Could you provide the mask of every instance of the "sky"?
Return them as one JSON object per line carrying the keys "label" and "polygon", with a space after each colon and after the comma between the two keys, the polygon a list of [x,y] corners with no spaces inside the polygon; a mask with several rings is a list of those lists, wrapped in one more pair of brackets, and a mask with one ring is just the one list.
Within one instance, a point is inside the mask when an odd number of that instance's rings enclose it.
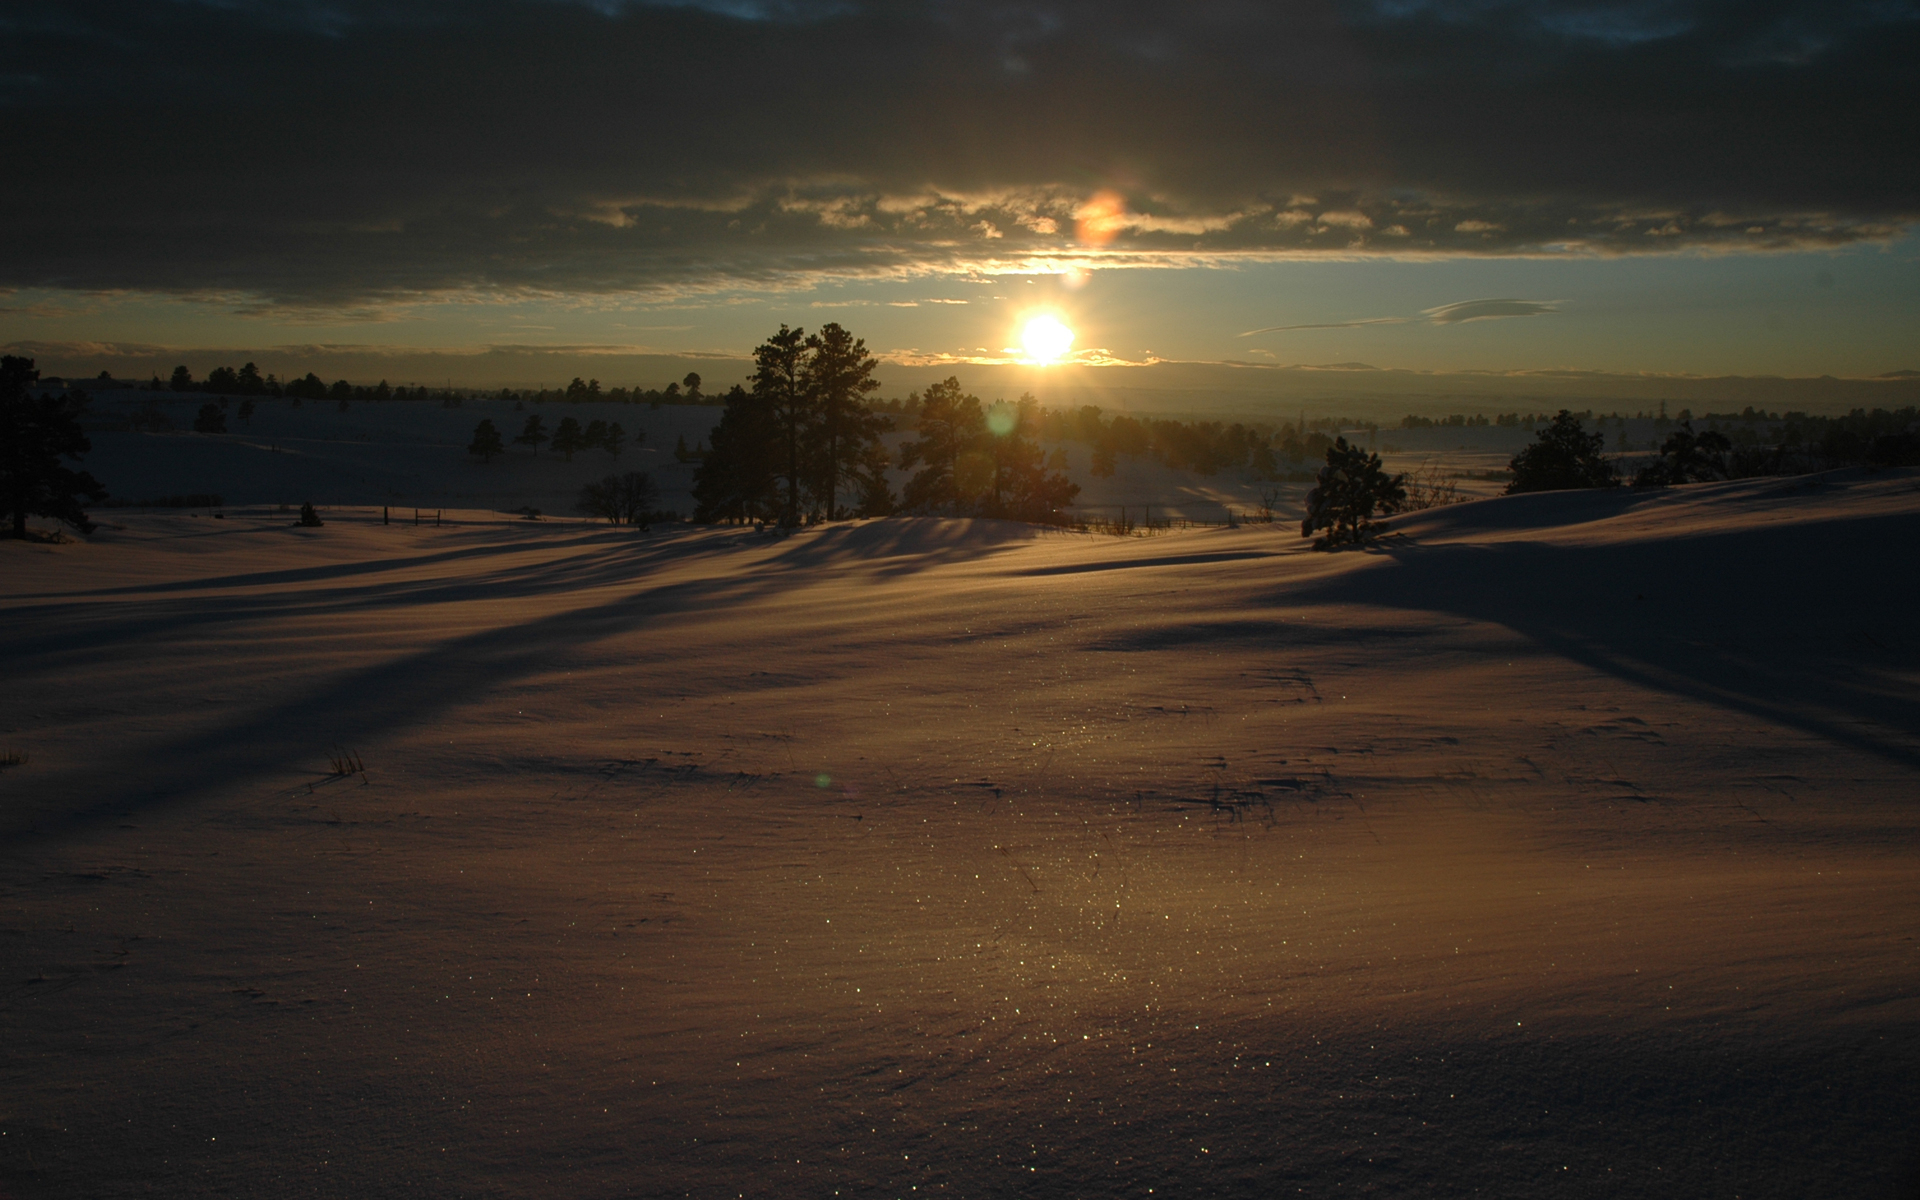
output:
{"label": "sky", "polygon": [[775,327],[840,321],[896,366],[960,370],[1029,358],[1020,329],[1041,313],[1074,331],[1068,361],[1130,379],[1149,364],[1366,365],[1394,371],[1876,377],[1920,367],[1920,70],[1920,0],[1315,0],[1178,4],[703,0],[14,0],[0,14],[9,59],[0,69],[0,151],[19,168],[0,195],[0,342],[59,362],[140,360],[253,349],[283,361],[430,352],[480,373],[487,353],[741,357]]}

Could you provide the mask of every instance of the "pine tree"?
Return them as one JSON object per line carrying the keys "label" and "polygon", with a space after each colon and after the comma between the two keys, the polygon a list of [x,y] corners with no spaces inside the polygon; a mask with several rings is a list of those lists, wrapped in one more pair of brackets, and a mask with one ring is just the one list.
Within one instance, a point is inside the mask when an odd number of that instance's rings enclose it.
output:
{"label": "pine tree", "polygon": [[[600,443],[601,447],[615,459],[619,458],[626,435],[622,426],[617,421],[609,423]],[[636,443],[645,443],[645,431],[641,430],[636,437]]]}
{"label": "pine tree", "polygon": [[963,486],[961,458],[976,448],[985,430],[985,417],[977,397],[962,392],[956,376],[946,380],[928,387],[924,394],[914,397],[919,407],[918,439],[901,447],[900,465],[904,469],[921,468],[905,485],[901,506],[908,511],[958,514],[968,510],[977,490]]}
{"label": "pine tree", "polygon": [[61,521],[86,534],[94,529],[81,504],[82,499],[103,500],[107,493],[89,473],[68,468],[61,463],[61,458],[79,459],[92,448],[80,425],[78,405],[66,397],[30,395],[39,374],[32,359],[9,355],[0,358],[0,499],[12,516],[12,536],[25,539],[27,516],[43,516]]}
{"label": "pine tree", "polygon": [[1037,424],[1038,404],[1027,394],[1017,406],[1000,400],[986,413],[987,449],[993,465],[991,486],[984,507],[985,515],[1027,521],[1059,521],[1059,510],[1069,504],[1080,489],[1062,474],[1048,474],[1041,448],[1027,437],[1027,430]]}
{"label": "pine tree", "polygon": [[867,354],[863,339],[857,339],[837,323],[829,323],[806,341],[807,354],[803,379],[816,425],[811,456],[814,467],[810,491],[824,505],[826,520],[839,519],[838,497],[843,483],[852,482],[869,443],[876,442],[888,419],[867,409],[862,399],[880,386],[873,374],[878,362]]}
{"label": "pine tree", "polygon": [[480,456],[484,463],[490,463],[492,457],[504,453],[505,449],[500,433],[490,419],[483,419],[476,427],[472,442],[469,447],[469,453]]}
{"label": "pine tree", "polygon": [[1579,418],[1563,408],[1546,428],[1539,431],[1534,444],[1525,448],[1510,460],[1508,494],[1556,490],[1609,487],[1616,484],[1616,466],[1602,456],[1604,437],[1600,432],[1586,433]]}
{"label": "pine tree", "polygon": [[1712,429],[1695,435],[1690,420],[1686,420],[1664,440],[1659,459],[1641,469],[1633,480],[1636,487],[1663,486],[1726,479],[1730,473],[1728,457],[1732,450],[1732,442],[1724,435]]}
{"label": "pine tree", "polygon": [[1308,495],[1301,535],[1306,538],[1323,529],[1327,532],[1314,542],[1314,548],[1329,550],[1363,542],[1376,530],[1372,519],[1376,513],[1391,514],[1405,505],[1404,476],[1387,476],[1378,455],[1348,444],[1342,436],[1326,452],[1326,465],[1320,470],[1317,485]]}
{"label": "pine tree", "polygon": [[550,447],[554,452],[561,453],[565,461],[570,463],[572,454],[585,447],[586,441],[579,422],[571,415],[560,420],[551,438]]}
{"label": "pine tree", "polygon": [[797,528],[801,519],[801,495],[807,473],[802,451],[815,416],[815,407],[803,379],[806,359],[805,332],[784,325],[755,351],[754,395],[764,404],[780,431],[784,454],[780,472],[786,495],[779,521],[784,527]]}
{"label": "pine tree", "polygon": [[894,512],[895,504],[888,479],[892,458],[885,445],[876,438],[867,445],[855,469],[854,480],[858,497],[856,515],[863,518],[884,517]]}
{"label": "pine tree", "polygon": [[537,457],[538,447],[549,439],[545,431],[542,419],[539,414],[533,414],[528,416],[522,432],[513,439],[515,443],[528,445]]}
{"label": "pine tree", "polygon": [[692,489],[696,505],[694,519],[701,522],[771,520],[779,516],[779,464],[782,430],[770,401],[757,391],[750,393],[737,385],[729,391],[722,417],[711,437],[710,448],[696,470]]}

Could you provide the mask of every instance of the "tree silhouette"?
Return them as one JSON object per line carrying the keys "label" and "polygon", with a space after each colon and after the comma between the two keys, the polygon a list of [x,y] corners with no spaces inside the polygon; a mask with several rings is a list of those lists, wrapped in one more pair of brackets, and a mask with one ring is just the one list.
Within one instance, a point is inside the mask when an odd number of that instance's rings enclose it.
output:
{"label": "tree silhouette", "polygon": [[803,379],[806,356],[804,331],[784,325],[756,350],[753,392],[762,399],[780,430],[785,452],[781,474],[786,495],[780,518],[781,525],[790,529],[800,524],[800,495],[805,482],[802,449],[815,409]]}
{"label": "tree silhouette", "polygon": [[1326,463],[1318,474],[1317,486],[1309,492],[1300,536],[1308,537],[1321,530],[1327,531],[1314,542],[1314,548],[1328,550],[1365,541],[1377,528],[1372,519],[1376,513],[1391,514],[1405,504],[1404,476],[1387,476],[1377,455],[1348,444],[1342,436],[1326,451]]}
{"label": "tree silhouette", "polygon": [[490,419],[483,419],[476,427],[471,444],[468,449],[470,454],[481,456],[483,463],[490,463],[492,457],[505,453],[505,448],[500,433]]}
{"label": "tree silhouette", "polygon": [[[609,423],[599,442],[600,446],[615,459],[619,458],[626,435],[619,421]],[[645,432],[643,428],[636,436],[636,443],[645,443]]]}
{"label": "tree silhouette", "polygon": [[975,490],[962,486],[961,457],[976,448],[985,428],[985,417],[978,398],[962,391],[956,376],[943,381],[929,386],[919,398],[919,438],[901,447],[900,465],[904,469],[920,468],[903,490],[902,507],[908,511],[958,513],[974,498]]}
{"label": "tree silhouette", "polygon": [[1724,435],[1712,429],[1695,435],[1690,420],[1682,420],[1679,428],[1668,435],[1661,449],[1660,458],[1644,467],[1637,473],[1634,482],[1636,487],[1664,486],[1726,479],[1730,476],[1728,457],[1732,450],[1732,442]]}
{"label": "tree silhouette", "polygon": [[694,519],[702,522],[772,520],[779,514],[779,463],[782,447],[782,429],[771,401],[758,389],[751,393],[737,385],[729,391],[724,412],[711,437],[709,451],[696,470],[692,489],[696,504]]}
{"label": "tree silhouette", "polygon": [[77,460],[92,448],[80,426],[78,405],[66,397],[31,395],[31,385],[40,378],[33,359],[11,355],[0,357],[0,494],[12,516],[12,536],[25,539],[28,516],[41,516],[59,520],[86,534],[94,529],[81,505],[81,499],[104,500],[106,492],[90,474],[63,466],[62,457]]}
{"label": "tree silhouette", "polygon": [[521,433],[513,439],[515,443],[528,445],[537,457],[539,446],[548,440],[541,417],[537,414],[533,414],[528,417]]}
{"label": "tree silhouette", "polygon": [[179,393],[189,392],[195,390],[195,384],[191,373],[186,366],[182,365],[176,367],[172,372],[169,385],[172,391]]}
{"label": "tree silhouette", "polygon": [[992,463],[991,484],[982,510],[989,516],[1032,521],[1059,521],[1059,510],[1071,502],[1081,489],[1062,474],[1050,474],[1044,464],[1042,449],[1025,435],[1036,423],[1038,405],[1029,393],[1017,405],[999,401],[986,412],[985,450]]}
{"label": "tree silhouette", "polygon": [[577,451],[586,447],[587,443],[579,422],[571,415],[560,420],[551,438],[550,447],[554,452],[561,453],[565,461],[570,463],[572,454]]}
{"label": "tree silhouette", "polygon": [[194,432],[214,434],[223,434],[227,432],[224,412],[219,404],[211,402],[201,405],[193,424]]}
{"label": "tree silhouette", "polygon": [[618,475],[609,475],[599,482],[584,485],[575,507],[584,515],[604,518],[613,524],[648,525],[659,496],[658,490],[648,474],[643,472],[628,472]]}
{"label": "tree silhouette", "polygon": [[888,516],[894,511],[895,505],[888,478],[892,457],[884,444],[876,438],[867,445],[854,471],[853,480],[858,497],[855,515],[865,518]]}
{"label": "tree silhouette", "polygon": [[824,504],[826,520],[839,519],[838,497],[843,483],[853,481],[868,444],[875,441],[888,423],[886,418],[869,411],[861,401],[880,384],[872,376],[878,362],[867,354],[863,339],[857,339],[837,323],[829,323],[807,339],[803,381],[816,427],[812,457],[815,468],[809,491]]}
{"label": "tree silhouette", "polygon": [[1514,456],[1509,465],[1511,479],[1505,492],[1512,494],[1553,490],[1610,487],[1616,483],[1616,466],[1602,456],[1604,437],[1600,432],[1586,433],[1579,418],[1562,408],[1547,427],[1538,432],[1535,443]]}
{"label": "tree silhouette", "polygon": [[682,382],[685,388],[689,403],[698,405],[703,402],[701,389],[702,380],[699,374],[695,372],[689,372]]}

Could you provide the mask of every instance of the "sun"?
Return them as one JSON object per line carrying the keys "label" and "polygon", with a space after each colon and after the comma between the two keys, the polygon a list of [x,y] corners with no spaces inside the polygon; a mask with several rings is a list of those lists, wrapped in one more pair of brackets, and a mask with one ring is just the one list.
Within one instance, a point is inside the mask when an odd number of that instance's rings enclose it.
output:
{"label": "sun", "polygon": [[1075,339],[1075,333],[1052,314],[1041,314],[1028,319],[1022,330],[1022,344],[1029,360],[1042,364],[1056,362],[1067,354]]}

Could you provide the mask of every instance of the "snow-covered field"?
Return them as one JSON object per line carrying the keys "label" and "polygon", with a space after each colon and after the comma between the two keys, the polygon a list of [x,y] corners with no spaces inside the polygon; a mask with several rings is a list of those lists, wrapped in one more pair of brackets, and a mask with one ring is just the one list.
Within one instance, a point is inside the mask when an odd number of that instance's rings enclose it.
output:
{"label": "snow-covered field", "polygon": [[894,520],[822,526],[783,540],[734,529],[636,531],[462,509],[436,529],[336,508],[323,529],[293,529],[277,510],[117,515],[91,543],[0,546],[0,748],[28,758],[0,772],[0,1187],[13,1196],[1143,1196],[1860,1197],[1912,1188],[1920,1081],[1920,640],[1920,475],[1896,472],[1489,500],[1406,517],[1378,551],[1314,555],[1286,524],[1115,538],[980,521]]}

